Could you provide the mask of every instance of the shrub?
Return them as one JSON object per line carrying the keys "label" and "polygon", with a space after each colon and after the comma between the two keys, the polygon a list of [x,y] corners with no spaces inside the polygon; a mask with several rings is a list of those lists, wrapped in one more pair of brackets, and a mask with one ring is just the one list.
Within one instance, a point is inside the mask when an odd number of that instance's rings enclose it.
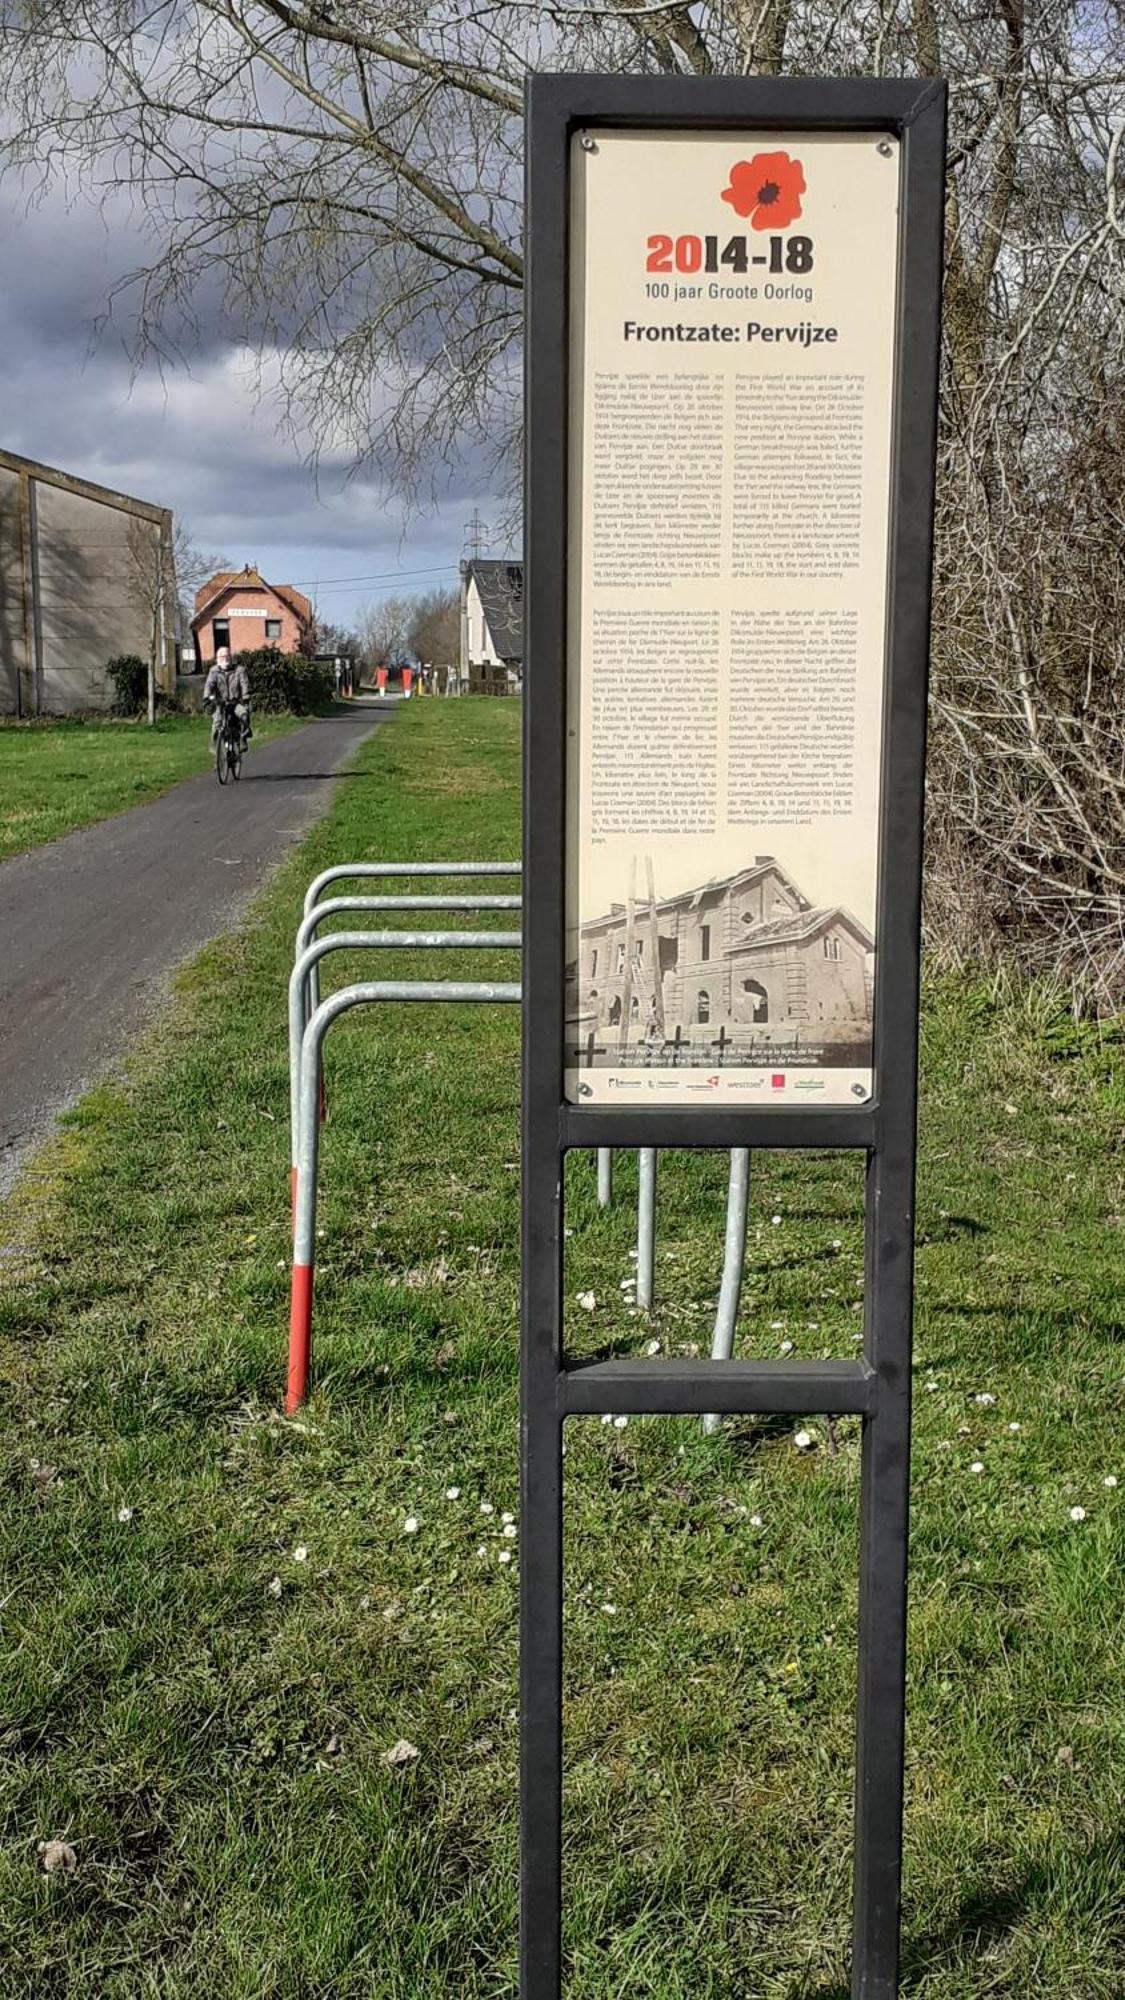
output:
{"label": "shrub", "polygon": [[258,649],[243,651],[235,656],[235,662],[246,669],[250,685],[252,706],[260,712],[306,714],[326,705],[331,700],[334,686],[331,670],[297,654],[286,654],[275,646],[266,646]]}
{"label": "shrub", "polygon": [[112,707],[115,715],[134,716],[144,711],[147,705],[148,666],[143,659],[135,655],[121,655],[107,661],[106,674],[113,684],[115,691]]}

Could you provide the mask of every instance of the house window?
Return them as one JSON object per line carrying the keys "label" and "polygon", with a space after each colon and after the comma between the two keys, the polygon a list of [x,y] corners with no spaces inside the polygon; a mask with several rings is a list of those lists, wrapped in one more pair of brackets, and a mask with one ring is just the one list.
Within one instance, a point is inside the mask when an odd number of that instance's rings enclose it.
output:
{"label": "house window", "polygon": [[700,935],[700,956],[702,961],[706,962],[710,960],[711,930],[710,925],[702,925]]}
{"label": "house window", "polygon": [[630,1020],[635,1021],[639,1020],[640,1008],[638,995],[634,994],[631,1001],[630,1012]]}
{"label": "house window", "polygon": [[614,1027],[620,1024],[622,1012],[622,1004],[619,996],[614,998],[609,1011],[609,1024]]}
{"label": "house window", "polygon": [[696,1018],[698,1024],[707,1024],[710,1019],[710,996],[708,991],[704,989],[698,992]]}
{"label": "house window", "polygon": [[624,970],[625,958],[625,945],[624,941],[618,941],[616,948],[616,963],[615,970],[619,976]]}
{"label": "house window", "polygon": [[212,621],[212,632],[214,649],[216,653],[222,647],[230,647],[230,634],[229,619],[217,619]]}
{"label": "house window", "polygon": [[768,996],[765,989],[754,979],[745,979],[742,984],[742,990],[751,1005],[751,1019],[756,1024],[768,1022],[769,1017]]}
{"label": "house window", "polygon": [[636,939],[634,946],[634,963],[639,966],[643,960],[643,939]]}
{"label": "house window", "polygon": [[267,618],[265,622],[265,636],[266,642],[279,642],[281,638],[281,618]]}
{"label": "house window", "polygon": [[831,960],[838,961],[840,957],[840,943],[838,938],[826,934],[823,941],[823,949],[825,958]]}
{"label": "house window", "polygon": [[591,962],[591,978],[597,977],[598,963],[598,950],[595,946],[592,951]]}

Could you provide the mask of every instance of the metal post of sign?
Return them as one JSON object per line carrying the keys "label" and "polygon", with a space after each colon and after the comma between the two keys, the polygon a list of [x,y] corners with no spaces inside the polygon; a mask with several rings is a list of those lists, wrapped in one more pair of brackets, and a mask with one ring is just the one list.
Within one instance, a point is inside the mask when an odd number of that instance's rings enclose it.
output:
{"label": "metal post of sign", "polygon": [[655,1147],[642,1147],[638,1152],[637,1305],[645,1311],[650,1311],[653,1303],[654,1283],[657,1159]]}
{"label": "metal post of sign", "polygon": [[[854,1414],[863,1422],[852,2000],[894,2000],[898,1990],[905,1684],[905,1622],[921,843],[944,166],[945,86],[937,81],[570,76],[531,78],[527,143],[528,202],[526,656],[536,664],[525,691],[525,856],[521,1338],[521,2000],[558,2000],[561,1993],[563,1429],[567,1417],[625,1414]],[[686,1069],[629,1083],[637,1096],[600,1098],[597,1069],[569,1069],[566,973],[576,954],[566,899],[577,811],[567,760],[585,755],[568,703],[568,670],[584,664],[584,627],[569,617],[568,584],[584,572],[583,460],[573,459],[571,340],[588,341],[591,311],[626,369],[653,339],[653,368],[699,368],[700,347],[678,359],[678,327],[723,316],[709,301],[693,311],[636,274],[660,268],[703,270],[707,229],[739,228],[746,261],[789,255],[766,250],[770,217],[752,204],[780,199],[781,187],[744,158],[757,146],[789,156],[817,146],[879,183],[878,217],[892,216],[890,263],[878,238],[887,326],[893,328],[893,368],[880,363],[887,399],[887,556],[870,632],[884,632],[880,757],[869,784],[879,861],[873,907],[878,956],[867,1082],[817,1103],[815,1072],[807,1096],[736,1071],[726,1055],[706,1103]],[[564,1161],[570,1149],[572,1148],[851,1149],[867,1156],[865,1325],[863,1357],[813,1362],[631,1358],[576,1364],[564,1354]],[[601,231],[603,292],[571,320],[571,259],[586,255],[586,234],[572,226],[572,172],[586,187],[634,135],[716,138],[730,203],[710,181],[704,220],[665,220],[649,200],[649,177],[638,171],[615,207],[588,206]],[[840,209],[839,181],[822,166],[818,210],[835,218],[817,270],[859,325],[876,294],[855,262],[854,219]],[[729,352],[746,355],[748,331],[800,347],[827,336],[818,295],[803,321],[787,307],[746,309]],[[863,349],[845,329],[823,372],[863,365]],[[605,290],[628,283],[643,303],[632,315],[606,309]],[[795,365],[785,358],[729,364],[766,379]],[[682,144],[666,160],[660,183],[680,199]],[[790,170],[788,224],[806,185]],[[626,881],[630,848],[622,843],[613,880]],[[610,242],[611,217],[635,236]],[[789,267],[809,267],[807,237]],[[686,616],[707,599],[696,583]]]}
{"label": "metal post of sign", "polygon": [[311,1358],[312,1316],[316,1231],[317,1174],[320,1138],[317,1079],[324,1040],[331,1025],[345,1012],[364,1005],[438,1002],[483,1004],[519,1002],[521,994],[520,984],[442,981],[389,981],[364,983],[344,988],[320,1003],[306,1027],[302,1042],[300,1132],[290,1303],[290,1339],[286,1410],[291,1414],[306,1397]]}
{"label": "metal post of sign", "polygon": [[[726,1217],[723,1270],[711,1352],[713,1360],[726,1360],[732,1357],[743,1275],[748,1211],[750,1157],[749,1148],[735,1148],[731,1150]],[[708,1413],[703,1420],[704,1431],[711,1435],[721,1427],[721,1420],[716,1413]]]}
{"label": "metal post of sign", "polygon": [[608,1148],[599,1148],[597,1152],[597,1193],[598,1205],[603,1208],[612,1206],[613,1190],[613,1157],[612,1150]]}

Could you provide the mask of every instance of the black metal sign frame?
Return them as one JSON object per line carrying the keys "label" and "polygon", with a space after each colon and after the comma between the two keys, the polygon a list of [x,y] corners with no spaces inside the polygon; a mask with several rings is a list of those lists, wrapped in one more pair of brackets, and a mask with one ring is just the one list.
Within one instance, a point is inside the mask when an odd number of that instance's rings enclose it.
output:
{"label": "black metal sign frame", "polygon": [[[945,84],[931,80],[661,79],[550,75],[530,81],[527,124],[526,611],[521,1362],[521,2000],[558,2000],[561,1990],[563,1424],[568,1415],[719,1412],[852,1413],[863,1417],[852,1980],[853,2000],[892,2000],[898,1991],[902,1818],[920,887],[945,139]],[[885,131],[901,141],[902,167],[893,430],[888,640],[880,809],[873,1101],[853,1107],[622,1110],[569,1104],[564,1097],[567,596],[570,134],[598,125],[644,129]],[[563,1177],[567,1151],[593,1147],[850,1148],[867,1154],[864,1357],[823,1363],[624,1359],[567,1367],[563,1347]]]}

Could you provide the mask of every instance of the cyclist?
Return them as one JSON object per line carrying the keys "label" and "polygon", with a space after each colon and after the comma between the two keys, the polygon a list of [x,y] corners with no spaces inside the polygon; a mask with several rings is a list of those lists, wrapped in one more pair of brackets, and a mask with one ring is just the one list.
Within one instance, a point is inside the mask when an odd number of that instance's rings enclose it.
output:
{"label": "cyclist", "polygon": [[222,704],[231,702],[242,729],[242,746],[244,750],[252,734],[250,718],[250,691],[247,673],[243,663],[232,664],[229,648],[223,645],[218,650],[204,686],[202,700],[204,708],[212,708],[211,744],[213,749],[219,734]]}

